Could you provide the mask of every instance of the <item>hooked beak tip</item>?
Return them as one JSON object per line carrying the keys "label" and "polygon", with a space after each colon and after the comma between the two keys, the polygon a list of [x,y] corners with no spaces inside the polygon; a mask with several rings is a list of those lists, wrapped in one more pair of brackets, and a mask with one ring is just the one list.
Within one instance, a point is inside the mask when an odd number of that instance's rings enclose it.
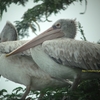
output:
{"label": "hooked beak tip", "polygon": [[10,52],[9,54],[6,54],[6,57],[9,57],[10,56]]}

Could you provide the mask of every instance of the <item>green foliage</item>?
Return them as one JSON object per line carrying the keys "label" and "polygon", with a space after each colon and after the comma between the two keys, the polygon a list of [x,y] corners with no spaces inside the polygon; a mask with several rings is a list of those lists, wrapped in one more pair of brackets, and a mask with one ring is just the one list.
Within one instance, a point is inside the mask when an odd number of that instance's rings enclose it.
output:
{"label": "green foliage", "polygon": [[7,7],[8,7],[13,3],[20,5],[26,6],[25,5],[27,1],[28,3],[28,0],[0,0],[0,17],[2,17],[4,11],[7,12]]}
{"label": "green foliage", "polygon": [[20,37],[18,38],[21,38],[25,36],[29,37],[27,36],[29,36],[28,32],[29,24],[28,26],[28,21],[15,21],[16,25],[16,27],[18,34]]}
{"label": "green foliage", "polygon": [[0,91],[0,100],[20,100],[17,98],[20,98],[22,94],[21,92],[25,92],[24,91],[21,87],[17,87],[19,88],[14,89],[10,95],[9,93],[8,95],[7,90],[4,89]]}
{"label": "green foliage", "polygon": [[[71,100],[100,100],[100,79],[91,79],[93,80],[88,80],[81,82],[81,83],[75,91],[69,91],[67,90],[71,87],[69,86],[70,87],[60,88],[55,88],[51,89],[53,88],[46,89],[40,92],[41,91],[31,91],[28,96],[26,100],[38,100],[36,99],[41,98],[41,100],[67,100],[67,97],[70,96],[71,96]],[[19,99],[25,91],[26,89],[21,88],[23,87],[17,87],[19,88],[15,88],[10,95],[9,93],[8,95],[7,90],[4,89],[0,91],[0,100],[21,100]],[[33,96],[34,95],[36,96]]]}
{"label": "green foliage", "polygon": [[[78,1],[82,2],[82,0],[34,0],[35,4],[36,3],[40,1],[42,1],[42,3],[35,6],[30,9],[27,10],[24,14],[22,18],[22,21],[18,22],[17,20],[18,23],[16,23],[16,27],[18,31],[18,33],[21,37],[22,35],[22,39],[26,34],[28,36],[29,35],[28,32],[29,27],[31,28],[33,32],[35,32],[37,28],[36,28],[35,24],[37,24],[38,28],[40,29],[38,22],[41,22],[50,21],[48,18],[50,15],[54,13],[55,14],[59,13],[61,9],[62,10],[66,10],[69,5],[73,3]],[[24,22],[24,26],[23,24]]]}
{"label": "green foliage", "polygon": [[93,80],[88,80],[81,83],[79,87],[79,90],[83,91],[82,92],[81,97],[83,97],[79,100],[100,100],[100,95],[99,97],[100,91],[100,79],[91,79]]}
{"label": "green foliage", "polygon": [[72,93],[68,92],[68,96],[69,95],[72,97],[71,100],[100,100],[100,95],[99,97],[100,91],[100,79],[90,79],[92,80],[88,80],[81,82],[81,85],[80,83],[77,89],[78,90],[72,91],[70,92]]}
{"label": "green foliage", "polygon": [[[75,2],[81,2],[81,4],[83,0],[33,0],[33,3],[39,3],[37,2],[41,1],[41,4],[39,4],[27,10],[24,14],[21,21],[15,21],[17,30],[18,30],[18,36],[19,34],[20,38],[24,38],[24,36],[29,36],[29,32],[28,31],[30,27],[34,33],[35,32],[37,28],[36,25],[37,25],[40,30],[40,28],[38,22],[40,22],[51,21],[47,18],[52,14],[56,14],[60,12],[62,10],[66,10],[69,5]],[[4,11],[8,12],[7,11],[7,7],[8,7],[13,3],[18,5],[22,5],[25,6],[25,4],[30,0],[0,0],[0,16],[2,17]],[[84,1],[87,2],[87,0]],[[87,6],[87,3],[86,4]]]}
{"label": "green foliage", "polygon": [[81,28],[83,28],[80,22],[78,22],[78,28],[82,36],[81,39],[85,41],[87,41],[86,36],[85,38],[84,30]]}

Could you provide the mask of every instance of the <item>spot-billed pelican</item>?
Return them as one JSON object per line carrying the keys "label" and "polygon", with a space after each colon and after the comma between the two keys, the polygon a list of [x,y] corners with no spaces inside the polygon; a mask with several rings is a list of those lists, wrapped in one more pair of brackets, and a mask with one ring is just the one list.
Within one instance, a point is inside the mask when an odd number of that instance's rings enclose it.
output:
{"label": "spot-billed pelican", "polygon": [[[14,82],[25,85],[26,87],[26,91],[22,97],[21,99],[24,100],[30,91],[31,90],[40,90],[40,91],[46,88],[53,87],[65,87],[65,86],[73,83],[69,82],[71,81],[65,80],[51,76],[47,73],[40,69],[36,63],[34,61],[31,56],[31,54],[30,50],[27,51],[18,55],[15,55],[7,58],[6,56],[5,58],[5,54],[9,52],[26,42],[27,41],[13,41],[13,42],[11,41],[15,39],[14,38],[12,34],[16,34],[18,34],[14,32],[16,31],[12,31],[12,30],[16,29],[14,27],[9,27],[8,29],[9,31],[6,30],[7,28],[4,28],[5,30],[3,30],[1,38],[1,40],[5,40],[1,42],[3,43],[0,43],[0,74],[4,77]],[[7,37],[8,35],[6,35],[8,31],[9,34],[9,37]],[[14,28],[14,29],[11,29],[13,28]],[[13,35],[15,36],[17,35]]]}
{"label": "spot-billed pelican", "polygon": [[[0,34],[0,42],[13,41],[14,41],[18,39],[18,36],[17,31],[14,26],[11,22],[7,21],[6,24],[3,29],[1,33]],[[0,76],[1,76],[1,75],[0,74]]]}
{"label": "spot-billed pelican", "polygon": [[[53,24],[53,26],[35,38],[30,41],[26,43],[22,46],[20,47],[5,56],[10,56],[10,55],[18,53],[30,48],[31,52],[31,55],[36,64],[43,70],[53,76],[60,78],[73,79],[74,82],[71,88],[73,90],[75,89],[81,80],[85,79],[94,78],[98,78],[100,77],[100,73],[98,73],[98,71],[100,68],[100,46],[99,44],[91,43],[90,42],[74,40],[73,38],[75,37],[76,33],[76,24],[75,20],[61,19],[59,20]],[[92,71],[90,72],[86,72],[90,70]],[[60,39],[57,39],[58,38]],[[70,39],[71,38],[73,39]]]}

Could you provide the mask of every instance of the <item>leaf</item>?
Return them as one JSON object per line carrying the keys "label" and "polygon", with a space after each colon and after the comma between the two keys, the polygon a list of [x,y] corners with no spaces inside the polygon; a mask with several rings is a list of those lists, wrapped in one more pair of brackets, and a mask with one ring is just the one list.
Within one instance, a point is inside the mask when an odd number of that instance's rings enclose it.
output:
{"label": "leaf", "polygon": [[7,93],[7,90],[6,89],[2,89],[0,92],[0,95],[4,95],[2,94]]}
{"label": "leaf", "polygon": [[24,91],[22,87],[18,87],[14,89],[13,88],[13,92],[16,92],[17,95],[19,93],[17,92]]}

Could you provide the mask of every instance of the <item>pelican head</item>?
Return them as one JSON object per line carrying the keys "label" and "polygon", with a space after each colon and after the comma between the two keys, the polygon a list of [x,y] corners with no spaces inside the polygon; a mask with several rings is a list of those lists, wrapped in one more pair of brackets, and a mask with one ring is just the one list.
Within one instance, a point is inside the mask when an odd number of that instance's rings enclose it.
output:
{"label": "pelican head", "polygon": [[17,32],[15,28],[12,23],[11,24],[8,20],[6,23],[6,24],[3,29],[0,35],[1,42],[10,41],[12,41],[17,40],[18,34],[17,36]]}
{"label": "pelican head", "polygon": [[18,53],[28,49],[36,46],[42,43],[47,40],[50,40],[63,37],[72,38],[74,38],[75,37],[77,28],[76,27],[76,21],[75,20],[65,19],[61,19],[57,21],[51,26],[51,27],[39,35],[23,45],[10,53],[5,56],[10,56],[10,55]]}
{"label": "pelican head", "polygon": [[77,29],[76,23],[76,19],[72,20],[66,19],[60,19],[57,21],[52,25],[54,31],[54,29],[60,29],[61,29],[61,30],[64,35],[64,37],[71,38],[75,38],[76,33]]}

